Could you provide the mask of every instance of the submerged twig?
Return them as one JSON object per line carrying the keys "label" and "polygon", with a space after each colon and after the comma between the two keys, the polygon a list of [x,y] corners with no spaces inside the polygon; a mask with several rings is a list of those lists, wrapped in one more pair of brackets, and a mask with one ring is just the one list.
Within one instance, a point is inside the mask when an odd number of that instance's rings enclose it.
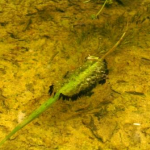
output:
{"label": "submerged twig", "polygon": [[101,59],[103,59],[108,55],[115,50],[118,45],[120,44],[124,37],[127,31],[128,27],[128,22],[125,30],[120,38],[112,48],[101,57]]}

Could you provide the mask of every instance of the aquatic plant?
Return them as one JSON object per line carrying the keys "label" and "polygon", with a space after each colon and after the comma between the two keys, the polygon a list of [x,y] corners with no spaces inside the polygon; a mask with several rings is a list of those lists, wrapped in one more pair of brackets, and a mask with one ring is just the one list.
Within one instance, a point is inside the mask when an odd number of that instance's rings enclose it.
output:
{"label": "aquatic plant", "polygon": [[[106,4],[107,5],[110,5],[114,2],[111,0],[105,0],[102,6],[99,11],[98,11],[96,15],[92,14],[94,15],[91,15],[92,20],[93,19],[96,19],[100,14],[104,8]],[[83,2],[86,3],[90,2],[90,0],[89,0],[85,1]]]}
{"label": "aquatic plant", "polygon": [[83,91],[87,90],[95,85],[105,78],[106,74],[106,70],[107,70],[104,59],[109,54],[119,45],[126,33],[126,31],[125,31],[115,45],[104,55],[100,58],[93,56],[89,56],[87,59],[87,60],[83,66],[76,70],[67,80],[62,83],[62,87],[56,91],[55,95],[49,99],[38,108],[34,111],[24,120],[13,129],[0,143],[0,145],[1,147],[4,143],[5,142],[18,131],[28,124],[36,118],[42,113],[50,107],[55,101],[59,99],[61,95],[71,97],[78,94]]}

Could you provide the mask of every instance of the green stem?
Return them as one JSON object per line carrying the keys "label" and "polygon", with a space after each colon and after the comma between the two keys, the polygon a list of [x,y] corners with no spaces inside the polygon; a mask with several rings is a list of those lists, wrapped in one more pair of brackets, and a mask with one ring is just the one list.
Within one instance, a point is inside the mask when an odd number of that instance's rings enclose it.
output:
{"label": "green stem", "polygon": [[32,113],[23,121],[14,128],[0,143],[0,145],[1,147],[4,143],[6,141],[19,130],[21,129],[29,123],[36,118],[42,113],[50,107],[50,105],[52,105],[55,101],[59,99],[60,94],[61,93],[57,92],[54,97],[53,97],[49,99],[37,109]]}
{"label": "green stem", "polygon": [[97,18],[99,14],[100,14],[107,2],[107,0],[105,0],[105,1],[101,8],[96,15],[96,19]]}

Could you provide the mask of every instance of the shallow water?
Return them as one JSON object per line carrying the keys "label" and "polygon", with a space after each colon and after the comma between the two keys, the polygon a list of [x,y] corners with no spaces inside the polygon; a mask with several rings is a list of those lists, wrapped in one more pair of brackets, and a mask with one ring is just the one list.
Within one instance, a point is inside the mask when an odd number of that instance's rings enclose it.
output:
{"label": "shallow water", "polygon": [[107,56],[106,60],[109,72],[106,83],[97,85],[92,91],[92,96],[88,93],[74,101],[70,101],[59,100],[38,118],[18,132],[8,141],[2,147],[3,150],[62,150],[146,150],[150,149],[149,141],[150,123],[149,119],[150,113],[150,84],[149,80],[150,70],[150,58],[149,54],[150,48],[150,29],[149,25],[150,3],[146,0],[141,3],[137,1],[127,2],[122,5],[115,1],[107,7],[106,6],[96,20],[91,17],[98,12],[102,5],[101,1],[90,1],[86,3],[83,1],[54,1],[50,0],[40,1],[33,1],[0,1],[0,75],[1,79],[0,86],[0,139],[3,139],[11,130],[34,110],[49,98],[48,90],[50,85],[54,84],[54,87],[64,80],[67,72],[71,73],[85,62],[87,56],[92,55],[101,57],[117,42],[124,31],[128,21],[128,28],[126,36],[114,52]]}

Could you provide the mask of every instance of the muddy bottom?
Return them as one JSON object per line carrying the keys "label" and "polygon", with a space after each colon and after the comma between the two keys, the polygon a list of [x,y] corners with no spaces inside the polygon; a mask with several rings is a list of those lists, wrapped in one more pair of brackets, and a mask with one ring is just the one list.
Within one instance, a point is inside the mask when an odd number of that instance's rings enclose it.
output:
{"label": "muddy bottom", "polygon": [[99,57],[101,57],[114,46],[127,28],[127,33],[122,41],[113,52],[108,55],[105,59],[107,63],[108,73],[105,83],[99,84],[91,90],[74,100],[64,100],[61,98],[57,101],[46,111],[36,119],[15,134],[3,145],[1,149],[6,150],[146,150],[150,149],[150,89],[150,83],[149,79],[150,75],[150,26],[150,4],[149,0],[142,1],[138,0],[128,1],[118,0],[108,1],[100,13],[98,14],[105,1],[95,0],[88,1],[84,0],[75,1],[65,0],[44,0],[8,1],[4,0],[0,2],[0,90],[0,141],[19,123],[34,110],[51,97],[48,92],[49,86],[54,85],[55,92],[57,92],[57,87],[61,88],[62,84],[66,77],[83,64],[89,55]]}

